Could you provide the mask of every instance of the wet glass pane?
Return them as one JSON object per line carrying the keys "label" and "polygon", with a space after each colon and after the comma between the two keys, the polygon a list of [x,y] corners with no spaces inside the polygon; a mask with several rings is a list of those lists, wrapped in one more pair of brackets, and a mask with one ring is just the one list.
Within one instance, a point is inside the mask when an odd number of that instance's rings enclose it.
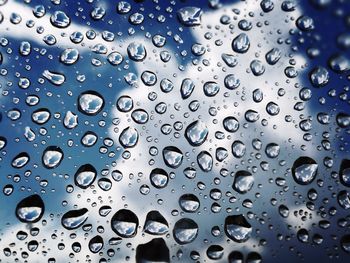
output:
{"label": "wet glass pane", "polygon": [[138,262],[227,262],[232,263],[285,262],[350,262],[350,98],[350,2],[346,0],[186,0],[109,1],[105,0],[0,0],[0,188],[0,262]]}

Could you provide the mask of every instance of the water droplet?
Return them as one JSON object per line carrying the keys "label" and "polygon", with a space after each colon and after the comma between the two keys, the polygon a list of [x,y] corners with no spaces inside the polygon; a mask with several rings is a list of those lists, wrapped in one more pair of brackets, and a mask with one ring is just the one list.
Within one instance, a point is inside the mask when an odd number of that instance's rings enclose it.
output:
{"label": "water droplet", "polygon": [[22,222],[27,223],[34,223],[39,221],[42,217],[45,209],[43,200],[42,199],[39,195],[35,194],[30,196],[23,199],[17,204],[16,209],[16,215],[18,219]]}
{"label": "water droplet", "polygon": [[178,12],[177,12],[179,20],[183,25],[188,26],[197,26],[201,24],[201,17],[203,12],[202,12],[201,8],[188,6],[189,7],[184,7],[178,10]]}
{"label": "water droplet", "polygon": [[138,62],[142,61],[146,58],[147,54],[146,49],[143,44],[134,42],[133,42],[129,44],[127,48],[128,55],[130,59],[135,61]]}
{"label": "water droplet", "polygon": [[292,169],[293,179],[294,177],[295,182],[302,185],[306,185],[311,183],[315,178],[317,174],[318,165],[315,160],[311,159],[313,158],[302,156],[304,157],[299,157],[294,163]]}
{"label": "water droplet", "polygon": [[138,217],[132,211],[125,209],[121,209],[114,214],[111,220],[111,226],[113,231],[121,237],[126,238],[130,238],[136,235],[139,222]]}
{"label": "water droplet", "polygon": [[76,172],[74,176],[74,181],[77,186],[83,189],[85,189],[87,188],[95,181],[97,173],[96,169],[90,164],[85,164],[81,166],[80,166]]}
{"label": "water droplet", "polygon": [[60,165],[61,161],[62,161],[64,156],[63,152],[60,147],[54,146],[48,146],[44,151],[42,157],[42,162],[45,168],[50,169],[56,168],[56,167]]}
{"label": "water droplet", "polygon": [[198,232],[198,226],[196,222],[191,219],[187,218],[185,218],[178,220],[175,224],[173,230],[173,234],[175,241],[181,245],[187,244],[192,242],[197,238]]}
{"label": "water droplet", "polygon": [[149,234],[154,235],[162,235],[168,232],[169,229],[168,224],[168,223],[164,217],[157,211],[150,211],[147,215],[144,227],[144,231]]}
{"label": "water droplet", "polygon": [[236,172],[234,180],[232,187],[234,190],[241,194],[244,194],[251,190],[254,184],[254,178],[251,173],[247,171],[242,170],[237,172]]}
{"label": "water droplet", "polygon": [[98,93],[94,91],[88,91],[81,93],[78,98],[78,107],[79,111],[87,115],[94,115],[98,114],[103,108],[104,106],[104,100],[102,96]]}
{"label": "water droplet", "polygon": [[168,183],[169,177],[166,171],[160,168],[156,168],[152,170],[150,174],[150,178],[151,184],[155,187],[159,189],[166,187]]}
{"label": "water droplet", "polygon": [[189,213],[193,213],[197,211],[198,210],[200,206],[200,202],[198,198],[195,195],[191,194],[184,194],[186,195],[182,195],[179,199],[179,204],[182,210]]}
{"label": "water droplet", "polygon": [[121,145],[125,148],[130,148],[135,147],[138,141],[139,135],[136,129],[132,127],[126,127],[121,133],[119,137],[119,141]]}
{"label": "water droplet", "polygon": [[205,141],[208,135],[209,131],[207,127],[204,122],[198,120],[194,122],[193,122],[187,127],[185,132],[185,136],[188,142],[193,146],[198,146],[202,145]]}
{"label": "water droplet", "polygon": [[168,146],[164,148],[162,152],[165,164],[171,168],[175,169],[179,167],[182,164],[183,156],[182,152],[177,147],[173,146]]}
{"label": "water droplet", "polygon": [[50,19],[52,25],[58,28],[67,28],[70,24],[70,19],[66,14],[65,12],[61,11],[55,11],[52,15]]}
{"label": "water droplet", "polygon": [[232,43],[232,48],[235,52],[240,53],[246,53],[248,50],[250,46],[250,42],[248,37],[245,33],[241,33],[235,38],[234,39]]}
{"label": "water droplet", "polygon": [[252,232],[252,227],[243,215],[234,215],[226,217],[225,222],[225,232],[228,237],[236,242],[240,242],[239,243],[247,241],[249,239]]}
{"label": "water droplet", "polygon": [[82,225],[84,224],[88,217],[88,209],[84,208],[76,210],[71,210],[67,212],[62,216],[61,220],[62,226],[69,230],[77,229],[78,228]]}

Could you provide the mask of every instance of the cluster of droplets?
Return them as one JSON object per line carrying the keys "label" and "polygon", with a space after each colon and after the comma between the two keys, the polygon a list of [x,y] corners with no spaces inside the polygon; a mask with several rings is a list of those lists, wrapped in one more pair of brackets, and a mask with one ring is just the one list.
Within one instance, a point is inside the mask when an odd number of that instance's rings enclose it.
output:
{"label": "cluster of droplets", "polygon": [[[310,112],[314,97],[332,84],[332,78],[349,79],[350,61],[344,51],[332,54],[325,64],[313,65],[301,64],[296,57],[306,39],[318,38],[314,33],[318,25],[307,15],[293,15],[298,10],[297,1],[289,0],[280,1],[262,0],[256,10],[251,11],[244,7],[227,10],[217,1],[209,0],[209,7],[221,15],[214,21],[204,21],[205,8],[181,5],[172,0],[165,10],[169,17],[162,15],[156,16],[141,5],[119,0],[113,11],[118,19],[127,19],[128,35],[133,36],[139,28],[147,33],[145,39],[132,38],[116,48],[109,48],[122,34],[106,30],[100,33],[92,29],[56,35],[37,27],[40,40],[49,47],[59,47],[59,55],[50,57],[61,64],[57,71],[49,68],[40,73],[38,83],[61,89],[67,88],[71,76],[69,69],[85,71],[83,63],[92,53],[91,63],[93,67],[111,68],[120,74],[125,89],[112,92],[93,87],[86,79],[90,77],[77,72],[81,89],[67,94],[75,99],[63,113],[48,105],[44,106],[47,99],[33,93],[34,80],[16,73],[19,89],[25,91],[25,104],[29,109],[30,124],[23,129],[26,142],[37,145],[41,137],[48,136],[33,153],[22,146],[12,156],[6,154],[10,136],[0,136],[1,161],[10,157],[10,166],[19,173],[9,178],[15,181],[4,185],[3,192],[6,197],[13,196],[22,171],[27,179],[32,173],[30,166],[38,153],[42,162],[32,167],[41,167],[47,175],[39,184],[44,189],[59,169],[65,169],[66,193],[88,200],[68,210],[66,197],[58,217],[62,228],[57,227],[50,239],[59,239],[59,232],[66,232],[72,240],[58,243],[57,250],[69,251],[67,258],[91,260],[89,255],[81,255],[82,251],[99,256],[99,263],[115,259],[124,240],[129,251],[123,256],[126,261],[152,262],[225,260],[232,263],[262,261],[262,248],[270,249],[263,227],[267,222],[269,231],[283,231],[269,222],[270,213],[279,215],[282,222],[288,221],[288,234],[277,234],[277,239],[288,241],[295,237],[302,244],[322,245],[327,238],[306,224],[318,220],[317,225],[322,230],[334,225],[348,230],[350,218],[337,210],[350,210],[350,157],[336,160],[337,141],[330,138],[335,133],[340,142],[346,140],[350,125],[350,114],[345,110]],[[29,262],[33,253],[43,246],[42,254],[48,254],[43,241],[35,237],[44,231],[48,220],[56,220],[49,199],[39,193],[32,193],[18,201],[14,213],[19,222],[28,226],[29,231],[17,230],[16,239],[28,246],[17,251],[14,244],[4,244],[3,254],[7,257],[21,257]],[[43,5],[36,5],[31,11],[36,20],[22,21],[22,16],[14,10],[8,19],[13,26],[26,22],[26,27],[33,28],[37,20],[48,17],[51,26],[56,30],[73,28],[75,18],[67,11],[51,11]],[[79,137],[81,152],[74,154],[48,134],[54,120],[59,120],[69,135],[76,133]],[[109,9],[97,4],[88,13],[91,27],[100,23],[112,23]],[[2,108],[13,129],[21,128],[23,119],[28,113],[18,107]],[[87,148],[94,149],[103,140],[103,144],[96,155],[108,153],[106,168],[100,169],[100,156],[91,162],[80,160]],[[150,34],[152,23],[147,24],[149,18],[162,24],[169,20],[176,23],[176,32]],[[38,50],[30,40],[23,40],[18,45],[18,55],[28,59]],[[350,233],[338,233],[338,247],[350,254]],[[350,34],[341,32],[335,41],[341,50],[350,50]],[[7,54],[0,52],[0,66],[6,57],[14,57],[8,39],[1,38],[0,46],[8,48]],[[204,32],[199,41],[185,48],[187,33]],[[309,58],[316,59],[321,51],[314,44],[305,51]],[[309,0],[313,7],[326,8],[330,1]],[[318,201],[326,183],[332,194],[322,200],[322,206]],[[269,21],[275,13],[279,15],[281,25],[271,25]],[[347,101],[348,85],[339,96],[342,101]],[[61,262],[55,251],[47,262]],[[184,49],[173,53],[168,41]],[[293,203],[286,200],[290,190],[297,201]],[[282,24],[293,23],[286,36]],[[337,96],[337,91],[333,88],[327,92],[330,98]],[[60,46],[63,37],[68,39],[70,47]],[[66,164],[72,159],[76,161],[74,171]],[[107,134],[106,124],[112,126],[113,134]],[[124,207],[116,209],[119,199],[125,203]],[[61,6],[61,0],[51,0],[53,5]],[[307,84],[300,80],[299,76],[308,76]],[[318,126],[322,132],[320,146],[318,140]],[[255,34],[262,35],[260,43],[256,43]],[[155,10],[161,9],[159,2],[154,0]],[[325,98],[320,94],[319,103],[325,105]],[[335,224],[333,218],[338,212],[340,216]],[[84,237],[83,241],[73,241],[80,235]],[[6,76],[8,71],[1,68],[1,75]],[[332,171],[336,163],[340,165],[338,171]],[[6,7],[7,1],[0,1],[0,6]],[[0,26],[4,19],[0,8]],[[71,139],[67,144],[71,148],[75,143]],[[332,177],[332,186],[324,176]],[[292,37],[298,38],[298,45],[293,43]],[[273,208],[259,207],[265,206],[269,201]],[[17,105],[21,99],[11,98]],[[334,198],[337,204],[328,205]],[[302,223],[293,226],[292,220]],[[54,91],[45,94],[50,98]],[[300,143],[294,137],[302,137]]]}

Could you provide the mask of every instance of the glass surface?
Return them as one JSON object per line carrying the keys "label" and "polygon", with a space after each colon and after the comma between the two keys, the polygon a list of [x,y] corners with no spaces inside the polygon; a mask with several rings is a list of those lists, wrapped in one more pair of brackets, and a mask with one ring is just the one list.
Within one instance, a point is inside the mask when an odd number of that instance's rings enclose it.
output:
{"label": "glass surface", "polygon": [[350,117],[349,95],[350,65],[350,2],[346,0],[203,0],[199,1],[163,0],[132,1],[84,0],[0,0],[0,184],[2,191],[0,202],[0,262],[149,262],[227,262],[232,263],[285,262],[350,262],[350,155],[349,151]]}

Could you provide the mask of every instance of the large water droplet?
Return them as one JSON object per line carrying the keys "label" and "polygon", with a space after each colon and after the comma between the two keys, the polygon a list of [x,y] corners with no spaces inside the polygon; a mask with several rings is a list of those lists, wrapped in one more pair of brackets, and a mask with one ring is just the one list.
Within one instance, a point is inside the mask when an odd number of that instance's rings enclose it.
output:
{"label": "large water droplet", "polygon": [[62,224],[66,229],[71,230],[79,228],[80,226],[84,224],[88,217],[88,209],[84,208],[76,210],[71,210],[67,212],[62,216],[61,221]]}
{"label": "large water droplet", "polygon": [[198,226],[196,222],[191,219],[187,218],[184,218],[179,220],[174,224],[173,234],[175,241],[181,245],[187,244],[193,242],[196,238],[198,234]]}
{"label": "large water droplet", "polygon": [[126,127],[121,133],[119,137],[119,141],[121,145],[125,148],[130,148],[135,147],[138,141],[139,135],[136,129],[132,127]]}
{"label": "large water droplet", "polygon": [[39,195],[35,194],[30,196],[23,199],[17,204],[16,209],[16,215],[18,219],[22,222],[27,223],[34,223],[39,221],[43,215],[45,210],[44,203],[42,199]]}
{"label": "large water droplet", "polygon": [[164,217],[157,211],[151,211],[147,214],[146,219],[144,226],[144,231],[149,234],[154,235],[162,235],[168,232],[169,229],[168,224],[168,223]]}
{"label": "large water droplet", "polygon": [[313,158],[302,156],[304,157],[299,157],[294,163],[292,169],[293,179],[294,177],[295,182],[302,185],[306,185],[311,183],[315,178],[317,173],[318,165],[315,160],[311,159]]}
{"label": "large water droplet", "polygon": [[164,148],[162,152],[164,161],[166,165],[173,169],[178,168],[181,164],[183,159],[183,155],[181,151],[181,150],[174,146],[168,146]]}
{"label": "large water droplet", "polygon": [[94,91],[88,91],[80,94],[78,98],[78,107],[79,111],[85,114],[90,115],[95,115],[99,113],[102,109],[104,105],[104,100],[102,96],[98,93]]}
{"label": "large water droplet", "polygon": [[48,169],[52,169],[55,168],[60,165],[61,162],[64,156],[64,154],[60,147],[54,146],[48,146],[44,151],[42,157],[42,162],[44,166]]}
{"label": "large water droplet", "polygon": [[232,44],[232,48],[235,52],[240,53],[246,53],[248,50],[250,46],[250,42],[248,37],[245,33],[241,33],[233,40]]}
{"label": "large water droplet", "polygon": [[228,237],[233,240],[240,243],[243,242],[247,241],[250,237],[252,231],[252,227],[243,215],[232,215],[234,216],[230,216],[226,217],[225,222],[225,232]]}
{"label": "large water droplet", "polygon": [[201,20],[202,12],[201,8],[189,6],[187,7],[186,7],[179,9],[177,13],[178,15],[179,20],[183,25],[188,26],[197,26],[201,24]]}
{"label": "large water droplet", "polygon": [[209,131],[205,123],[199,120],[193,122],[187,127],[185,132],[185,136],[188,142],[193,146],[198,146],[202,145],[205,141],[208,135]]}
{"label": "large water droplet", "polygon": [[96,169],[90,164],[85,164],[81,166],[80,166],[78,170],[76,172],[74,176],[74,180],[76,185],[81,188],[84,189],[88,188],[94,181],[96,177],[97,173]]}
{"label": "large water droplet", "polygon": [[138,217],[132,211],[125,209],[121,209],[114,214],[111,220],[111,226],[113,231],[120,236],[126,238],[130,238],[136,235],[139,222]]}

